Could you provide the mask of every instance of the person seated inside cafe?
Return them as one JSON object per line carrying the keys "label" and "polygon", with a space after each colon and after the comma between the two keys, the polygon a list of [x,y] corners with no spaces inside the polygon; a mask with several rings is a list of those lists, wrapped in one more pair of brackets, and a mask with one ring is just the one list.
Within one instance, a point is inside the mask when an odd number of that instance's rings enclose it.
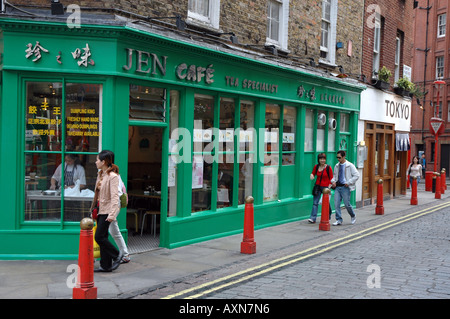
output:
{"label": "person seated inside cafe", "polygon": [[[222,207],[231,206],[232,206],[233,188],[233,177],[229,174],[227,173],[225,169],[221,169],[219,166],[218,177],[218,206]],[[224,189],[228,190],[228,194],[219,194],[224,191]]]}

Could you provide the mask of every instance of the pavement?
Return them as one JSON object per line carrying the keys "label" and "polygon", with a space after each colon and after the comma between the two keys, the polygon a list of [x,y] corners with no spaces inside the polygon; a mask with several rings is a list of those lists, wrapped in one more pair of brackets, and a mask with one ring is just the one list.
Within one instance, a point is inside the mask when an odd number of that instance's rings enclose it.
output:
{"label": "pavement", "polygon": [[[330,231],[319,231],[320,216],[315,224],[308,223],[306,219],[257,230],[255,230],[256,253],[249,255],[240,253],[240,244],[243,238],[242,233],[173,249],[161,248],[144,253],[132,254],[130,263],[123,264],[113,273],[94,273],[94,284],[98,291],[98,299],[118,299],[137,298],[144,295],[148,298],[160,298],[168,294],[166,288],[184,282],[187,288],[199,278],[209,280],[208,274],[218,274],[225,269],[237,272],[252,265],[266,262],[272,258],[322,242],[339,238],[420,210],[450,201],[450,189],[441,195],[441,199],[435,199],[435,194],[424,189],[424,182],[418,185],[418,205],[410,205],[411,190],[407,190],[407,194],[393,199],[384,199],[384,215],[375,215],[376,204],[362,207],[355,210],[357,218],[355,225],[351,225],[349,214],[342,208],[344,223],[340,226],[330,226]],[[77,264],[77,260],[9,260],[0,262],[0,299],[72,299],[74,271]],[[331,222],[335,222],[334,213]]]}

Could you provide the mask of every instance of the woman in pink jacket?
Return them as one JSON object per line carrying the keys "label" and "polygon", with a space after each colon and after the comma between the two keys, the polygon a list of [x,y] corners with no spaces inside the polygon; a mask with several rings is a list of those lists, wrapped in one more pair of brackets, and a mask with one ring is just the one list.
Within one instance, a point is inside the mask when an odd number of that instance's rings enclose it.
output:
{"label": "woman in pink jacket", "polygon": [[100,252],[101,258],[100,263],[100,267],[94,270],[96,272],[110,272],[118,268],[122,257],[117,249],[109,240],[108,235],[108,231],[110,223],[115,221],[120,209],[118,204],[119,200],[119,193],[118,189],[119,183],[119,168],[113,163],[114,153],[107,150],[103,150],[97,155],[96,165],[99,170],[96,185],[93,206],[98,203],[97,229],[95,235],[95,239],[100,247]]}

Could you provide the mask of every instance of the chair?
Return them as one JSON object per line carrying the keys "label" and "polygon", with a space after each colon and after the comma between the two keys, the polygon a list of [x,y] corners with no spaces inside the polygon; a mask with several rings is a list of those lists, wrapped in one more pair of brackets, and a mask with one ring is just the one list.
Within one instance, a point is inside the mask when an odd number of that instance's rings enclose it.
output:
{"label": "chair", "polygon": [[127,212],[126,210],[127,215],[130,214],[130,215],[134,215],[135,219],[135,232],[138,233],[138,211],[139,213],[138,209],[131,208],[127,208]]}
{"label": "chair", "polygon": [[145,219],[147,215],[151,215],[152,216],[151,225],[151,235],[153,232],[154,238],[156,235],[156,216],[159,215],[160,215],[160,211],[145,211],[144,213],[142,222],[141,227],[141,236],[142,236],[145,223]]}

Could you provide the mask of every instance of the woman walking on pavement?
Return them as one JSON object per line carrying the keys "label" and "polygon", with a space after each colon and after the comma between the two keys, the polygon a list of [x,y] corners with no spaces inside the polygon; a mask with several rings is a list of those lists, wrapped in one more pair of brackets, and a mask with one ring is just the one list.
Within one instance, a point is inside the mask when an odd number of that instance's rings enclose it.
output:
{"label": "woman walking on pavement", "polygon": [[99,170],[96,184],[94,200],[91,209],[92,210],[98,202],[97,229],[95,235],[95,240],[100,247],[100,267],[94,270],[96,272],[110,272],[118,268],[123,257],[114,245],[108,240],[108,230],[111,222],[115,221],[120,209],[119,202],[119,168],[113,163],[114,153],[107,150],[103,150],[97,155],[96,165]]}
{"label": "woman walking on pavement", "polygon": [[[320,187],[314,187],[321,190],[313,195],[313,204],[311,214],[308,220],[309,223],[315,223],[316,221],[318,210],[318,206],[322,193],[323,189],[329,187],[331,180],[333,176],[332,170],[330,166],[326,164],[326,156],[323,152],[318,155],[318,164],[315,165],[309,179],[313,180],[315,176],[317,176],[315,184]],[[329,207],[329,212],[330,218],[332,213],[331,204]]]}
{"label": "woman walking on pavement", "polygon": [[419,164],[419,160],[418,156],[414,156],[411,163],[409,165],[407,171],[407,177],[409,174],[410,184],[411,186],[412,184],[413,180],[413,176],[417,178],[417,184],[419,184],[422,174],[422,165]]}

